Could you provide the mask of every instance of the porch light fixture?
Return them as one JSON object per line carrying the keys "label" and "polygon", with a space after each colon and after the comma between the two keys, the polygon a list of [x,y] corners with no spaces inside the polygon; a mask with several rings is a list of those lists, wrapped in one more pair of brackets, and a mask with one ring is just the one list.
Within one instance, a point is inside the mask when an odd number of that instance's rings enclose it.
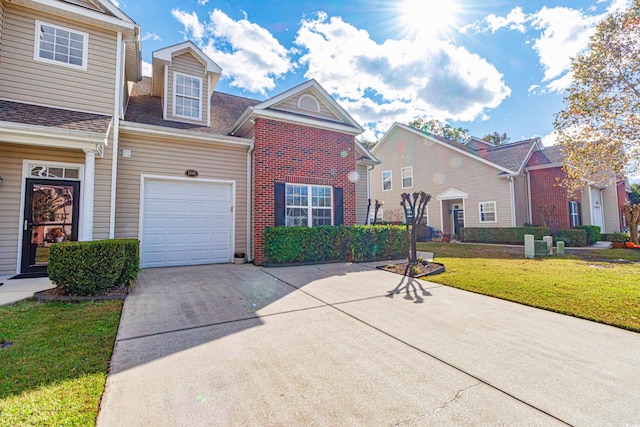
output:
{"label": "porch light fixture", "polygon": [[3,181],[3,179],[0,175],[0,185]]}

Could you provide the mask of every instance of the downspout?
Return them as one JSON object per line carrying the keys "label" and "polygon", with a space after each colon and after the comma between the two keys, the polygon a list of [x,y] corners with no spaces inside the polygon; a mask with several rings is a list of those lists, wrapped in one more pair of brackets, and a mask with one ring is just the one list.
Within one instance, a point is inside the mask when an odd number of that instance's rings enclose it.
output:
{"label": "downspout", "polygon": [[246,253],[247,261],[249,262],[253,261],[252,254],[252,231],[253,227],[252,216],[253,213],[252,208],[252,157],[254,149],[254,143],[252,142],[247,153],[247,244]]}
{"label": "downspout", "polygon": [[532,211],[531,188],[531,185],[530,172],[525,170],[525,171],[527,178],[527,189],[528,209],[528,219],[529,224],[533,224]]}
{"label": "downspout", "polygon": [[122,39],[122,33],[118,31],[117,36],[116,70],[115,77],[114,110],[113,116],[114,120],[113,135],[112,160],[110,200],[109,233],[109,239],[113,239],[115,235],[116,196],[117,178],[117,171],[119,148],[119,125],[121,117],[122,107],[122,94],[123,90],[122,85],[124,68],[123,65],[123,51],[124,43]]}
{"label": "downspout", "polygon": [[513,176],[508,176],[510,191],[511,214],[511,221],[512,227],[516,227],[516,220],[515,199],[515,186]]}
{"label": "downspout", "polygon": [[601,234],[606,232],[605,228],[606,224],[606,221],[604,197],[603,192],[606,190],[602,189],[600,191],[601,217],[601,223],[602,221],[601,230]]}
{"label": "downspout", "polygon": [[[369,202],[371,197],[370,192],[370,173],[373,169],[373,166],[367,166],[367,178],[366,176],[367,184],[367,198]],[[366,224],[369,225],[371,224],[370,215],[366,217]]]}
{"label": "downspout", "polygon": [[588,197],[589,204],[590,222],[589,220],[590,224],[588,225],[593,225],[594,220],[593,207],[591,190],[591,186],[589,185],[587,185]]}

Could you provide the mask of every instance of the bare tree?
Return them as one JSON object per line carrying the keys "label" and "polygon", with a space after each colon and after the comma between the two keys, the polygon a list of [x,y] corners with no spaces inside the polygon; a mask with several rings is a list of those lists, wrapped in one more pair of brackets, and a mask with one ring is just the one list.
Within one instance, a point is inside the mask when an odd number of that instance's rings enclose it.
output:
{"label": "bare tree", "polygon": [[630,239],[635,245],[639,245],[638,234],[638,226],[640,222],[640,204],[632,204],[631,202],[627,202],[622,206],[622,210],[627,222],[629,229]]}
{"label": "bare tree", "polygon": [[409,264],[413,265],[417,264],[417,235],[418,227],[421,223],[424,217],[424,213],[427,205],[431,198],[431,195],[423,191],[411,193],[401,193],[401,205],[404,209],[407,227],[407,232],[410,232],[410,243]]}

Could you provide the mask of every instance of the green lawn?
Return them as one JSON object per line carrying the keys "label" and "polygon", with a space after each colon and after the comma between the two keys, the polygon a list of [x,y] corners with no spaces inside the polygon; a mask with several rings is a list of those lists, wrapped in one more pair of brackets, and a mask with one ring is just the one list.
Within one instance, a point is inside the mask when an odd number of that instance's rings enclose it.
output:
{"label": "green lawn", "polygon": [[[5,348],[0,350],[0,426],[34,425],[77,426],[94,426],[95,422],[122,309],[122,301],[110,301],[95,303],[43,303],[27,300],[11,306],[0,307],[0,344],[5,344]],[[13,342],[9,347],[6,342]]]}
{"label": "green lawn", "polygon": [[436,243],[419,243],[418,250],[435,252],[435,261],[445,264],[446,272],[435,276],[428,276],[425,280],[528,305],[575,316],[640,332],[640,251],[624,249],[582,250],[577,252],[569,251],[566,255],[532,259],[524,259],[524,247],[510,248],[497,246]]}

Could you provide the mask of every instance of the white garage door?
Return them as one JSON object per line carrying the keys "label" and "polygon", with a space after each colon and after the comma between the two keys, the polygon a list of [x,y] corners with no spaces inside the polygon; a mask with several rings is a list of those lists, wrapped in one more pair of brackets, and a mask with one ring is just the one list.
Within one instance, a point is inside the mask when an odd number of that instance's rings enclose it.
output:
{"label": "white garage door", "polygon": [[144,187],[141,265],[147,267],[174,266],[230,262],[232,254],[232,186],[228,184],[186,181],[145,180]]}

